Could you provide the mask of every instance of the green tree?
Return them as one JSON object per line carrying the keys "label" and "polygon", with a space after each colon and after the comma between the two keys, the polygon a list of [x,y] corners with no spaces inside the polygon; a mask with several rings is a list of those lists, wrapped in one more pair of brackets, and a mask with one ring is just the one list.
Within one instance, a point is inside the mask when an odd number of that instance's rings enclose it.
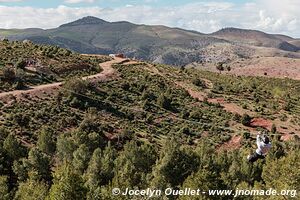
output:
{"label": "green tree", "polygon": [[6,176],[0,176],[0,199],[3,200],[7,200],[11,199],[10,196],[8,185],[8,177]]}
{"label": "green tree", "polygon": [[10,67],[4,67],[2,70],[3,78],[4,80],[9,81],[14,81],[16,78],[16,73],[14,68]]}
{"label": "green tree", "polygon": [[279,190],[289,189],[290,190],[295,190],[299,191],[300,189],[300,155],[300,150],[298,149],[299,150],[290,151],[286,156],[279,159],[267,159],[267,162],[263,170],[262,176],[264,181],[267,188],[273,188]]}
{"label": "green tree", "polygon": [[22,134],[24,128],[25,128],[29,125],[30,119],[30,118],[27,114],[19,113],[17,115],[16,113],[13,117],[13,121],[20,127],[21,131]]}
{"label": "green tree", "polygon": [[165,109],[169,110],[171,109],[171,105],[172,103],[171,99],[168,98],[165,94],[161,94],[158,98],[157,100],[157,104],[161,107]]}
{"label": "green tree", "polygon": [[48,187],[46,183],[42,181],[39,181],[34,178],[30,178],[25,182],[21,182],[18,187],[18,189],[15,195],[15,200],[45,200],[48,194]]}
{"label": "green tree", "polygon": [[84,144],[81,144],[78,149],[74,151],[73,155],[73,159],[72,163],[75,170],[80,174],[82,174],[86,169],[88,165],[88,161],[90,160],[91,154],[88,147]]}
{"label": "green tree", "polygon": [[50,161],[49,157],[38,149],[37,148],[33,148],[29,150],[28,157],[27,159],[23,158],[19,160],[14,162],[13,166],[13,170],[16,175],[17,175],[19,180],[21,181],[25,181],[30,173],[34,173],[38,180],[42,179],[46,181],[50,182],[52,178],[51,176],[50,169]]}
{"label": "green tree", "polygon": [[164,188],[168,185],[173,187],[181,185],[185,179],[197,169],[198,165],[198,157],[191,151],[187,149],[182,149],[182,148],[177,140],[173,138],[166,140],[163,148],[161,152],[160,158],[157,163],[153,171],[153,175],[152,186],[159,188]]}
{"label": "green tree", "polygon": [[85,95],[87,93],[88,89],[88,82],[84,80],[80,79],[73,78],[65,82],[65,83],[63,87],[63,93],[67,95],[67,96],[76,97],[80,99],[82,96],[80,95]]}
{"label": "green tree", "polygon": [[85,175],[86,179],[86,184],[90,189],[94,189],[100,186],[108,184],[112,179],[114,175],[114,161],[116,154],[115,150],[113,148],[109,143],[107,147],[105,148],[104,152],[99,148],[97,148],[94,152],[90,161],[89,164],[87,171]]}
{"label": "green tree", "polygon": [[40,178],[41,178],[47,181],[51,181],[50,166],[50,160],[48,156],[42,152],[37,148],[33,148],[29,151],[27,160],[28,164],[28,167],[30,171],[36,171]]}
{"label": "green tree", "polygon": [[66,134],[62,134],[58,136],[57,141],[57,145],[56,143],[57,149],[57,155],[60,161],[67,161],[71,162],[73,158],[73,153],[76,149],[76,144],[75,146],[74,142],[71,137],[70,137]]}
{"label": "green tree", "polygon": [[112,182],[112,185],[124,189],[127,187],[138,187],[142,188],[147,186],[147,177],[146,179],[147,174],[151,173],[152,167],[155,163],[156,158],[156,154],[152,147],[149,145],[144,144],[139,147],[135,141],[132,141],[127,143],[124,147],[124,150],[120,154],[115,161],[115,175]]}
{"label": "green tree", "polygon": [[216,69],[221,73],[221,71],[224,71],[224,65],[223,67],[224,64],[223,63],[219,63],[216,65]]}
{"label": "green tree", "polygon": [[241,119],[241,123],[245,126],[249,126],[251,123],[252,118],[247,114],[244,114]]}
{"label": "green tree", "polygon": [[38,134],[38,139],[37,144],[38,148],[43,152],[49,155],[53,155],[53,152],[54,154],[56,148],[55,137],[53,132],[54,131],[49,128],[43,128],[39,135]]}
{"label": "green tree", "polygon": [[202,80],[198,78],[194,78],[192,81],[193,84],[197,86],[202,88],[206,88],[206,84],[205,81]]}
{"label": "green tree", "polygon": [[25,60],[21,58],[16,62],[15,67],[21,69],[25,69],[25,68],[27,64],[26,60]]}
{"label": "green tree", "polygon": [[49,200],[80,200],[85,199],[87,191],[84,185],[82,178],[77,174],[76,174],[69,164],[64,164],[55,170],[53,183],[50,189],[49,196]]}
{"label": "green tree", "polygon": [[226,67],[227,71],[231,71],[231,67],[229,65]]}
{"label": "green tree", "polygon": [[22,157],[26,154],[26,150],[15,137],[11,134],[9,134],[6,138],[3,143],[3,147],[6,151],[9,156],[12,160],[16,160]]}
{"label": "green tree", "polygon": [[271,131],[272,133],[276,133],[277,131],[276,125],[274,124],[272,124]]}
{"label": "green tree", "polygon": [[[220,175],[216,173],[214,167],[213,169],[213,165],[210,165],[200,169],[199,171],[189,176],[184,182],[182,188],[191,188],[200,189],[201,191],[205,191],[224,188],[220,179]],[[208,196],[207,197],[205,194],[201,194],[203,195],[197,196],[193,199],[209,200],[214,199],[220,199],[220,197]],[[178,199],[187,200],[191,198],[188,196],[183,196]]]}

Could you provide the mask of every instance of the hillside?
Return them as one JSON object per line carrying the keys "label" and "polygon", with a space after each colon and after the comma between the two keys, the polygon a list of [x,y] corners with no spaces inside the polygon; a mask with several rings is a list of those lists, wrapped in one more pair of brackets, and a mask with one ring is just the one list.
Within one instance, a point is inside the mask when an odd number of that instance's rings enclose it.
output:
{"label": "hillside", "polygon": [[48,83],[62,81],[72,77],[75,77],[93,74],[100,72],[99,63],[109,60],[109,57],[95,57],[83,56],[66,49],[63,49],[55,46],[37,45],[29,41],[19,42],[0,41],[0,92],[13,90],[16,89],[25,89],[30,87]]}
{"label": "hillside", "polygon": [[276,48],[282,50],[288,51],[295,52],[299,50],[299,47],[295,46],[294,45],[289,43],[289,41],[293,41],[293,38],[287,36],[279,35],[275,35],[269,34],[259,31],[253,30],[249,30],[233,28],[226,28],[211,34],[214,35],[212,36],[230,41],[234,43],[248,44],[254,46],[259,46],[263,47]]}
{"label": "hillside", "polygon": [[[296,197],[295,191],[299,190],[300,148],[299,144],[300,118],[300,82],[295,80],[260,77],[252,77],[236,76],[192,69],[176,68],[170,66],[118,58],[110,61],[103,60],[103,56],[71,55],[60,55],[58,61],[63,64],[58,67],[63,70],[66,64],[79,58],[99,63],[101,72],[87,77],[83,74],[79,74],[80,78],[65,79],[67,75],[80,73],[72,67],[61,78],[64,82],[44,90],[45,83],[39,83],[39,88],[34,87],[16,92],[0,92],[0,189],[0,199],[79,199],[131,199],[131,196],[112,196],[112,188],[119,188],[122,192],[127,188],[147,188],[151,187],[163,189],[170,187],[175,189],[194,188],[206,191],[210,189],[229,189],[244,188],[263,189],[271,187],[280,190],[288,188],[292,191],[287,197]],[[47,63],[51,63],[53,58],[40,55],[38,48],[56,49],[52,46],[37,46],[25,43],[3,41],[5,47],[16,46],[1,56],[2,62],[11,60],[27,45],[32,45],[32,51],[21,52],[24,58],[40,59]],[[246,156],[255,149],[255,139],[257,131],[263,131],[271,137],[273,146],[266,159],[253,164],[248,163]],[[190,199],[190,196],[173,196],[158,198]],[[204,194],[202,199],[211,199],[212,197]],[[224,199],[224,196],[213,196],[214,199]],[[58,52],[67,51],[59,48]],[[274,199],[268,196],[263,199]]]}
{"label": "hillside", "polygon": [[[109,22],[93,17],[87,17],[62,25],[57,28],[45,30],[37,29],[13,30],[0,30],[0,37],[6,37],[13,40],[22,40],[27,39],[37,43],[55,45],[73,50],[80,53],[97,54],[123,53],[128,57],[159,63],[180,66],[189,64],[195,62],[202,62],[215,63],[222,62],[240,55],[248,54],[249,51],[253,51],[253,47],[260,47],[273,48],[278,55],[276,56],[284,56],[279,51],[285,50],[286,54],[299,51],[298,40],[282,35],[274,35],[252,30],[246,30],[231,28],[223,29],[215,33],[209,34],[203,34],[195,31],[191,31],[163,26],[158,26],[138,25],[128,22]],[[239,51],[234,53],[234,57],[224,57],[220,58],[210,49],[215,45],[220,46],[224,45],[228,48],[233,49],[239,49]],[[269,54],[265,56],[273,56]],[[297,58],[300,57],[297,53]]]}

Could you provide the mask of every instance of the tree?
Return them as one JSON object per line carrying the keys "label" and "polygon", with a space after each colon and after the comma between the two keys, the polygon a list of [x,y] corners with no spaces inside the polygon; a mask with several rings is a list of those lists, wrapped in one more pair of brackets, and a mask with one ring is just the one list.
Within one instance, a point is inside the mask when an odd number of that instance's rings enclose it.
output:
{"label": "tree", "polygon": [[147,182],[146,175],[152,171],[152,167],[155,163],[156,158],[156,154],[152,147],[149,145],[144,144],[139,147],[135,141],[132,141],[125,144],[124,149],[120,154],[115,161],[115,175],[112,181],[112,185],[116,187],[120,187],[122,189],[129,187],[138,187],[143,188],[147,186]]}
{"label": "tree", "polygon": [[28,167],[29,171],[33,171],[37,173],[38,176],[46,181],[51,181],[50,166],[50,160],[48,156],[42,152],[37,148],[33,148],[29,150],[27,162],[28,162]]}
{"label": "tree", "polygon": [[276,125],[274,124],[272,124],[271,131],[272,133],[276,133],[277,131]]}
{"label": "tree", "polygon": [[6,176],[0,176],[0,199],[3,200],[7,200],[11,199],[10,197],[8,185],[8,177]]}
{"label": "tree", "polygon": [[165,109],[169,110],[171,109],[171,105],[172,101],[164,94],[162,94],[158,97],[157,102],[157,104],[161,107]]}
{"label": "tree", "polygon": [[39,181],[34,178],[31,178],[32,176],[31,174],[30,177],[26,182],[22,182],[18,187],[18,189],[15,195],[15,200],[45,200],[48,194],[48,187],[46,183],[42,181]]}
{"label": "tree", "polygon": [[86,180],[86,184],[90,189],[91,190],[95,190],[97,187],[108,184],[112,179],[114,176],[114,161],[116,154],[115,150],[111,147],[110,142],[106,148],[105,148],[104,152],[99,148],[97,148],[94,152],[90,161],[89,164],[87,171],[85,175],[87,182]]}
{"label": "tree", "polygon": [[58,93],[55,97],[55,99],[57,106],[60,106],[63,99],[63,92],[62,91],[58,92]]}
{"label": "tree", "polygon": [[87,167],[88,166],[88,162],[90,159],[91,153],[89,152],[89,148],[84,144],[83,144],[79,146],[79,148],[75,151],[74,151],[73,155],[73,159],[72,163],[75,170],[80,174],[82,174]]}
{"label": "tree", "polygon": [[85,95],[88,89],[88,82],[84,80],[80,79],[79,79],[74,78],[67,81],[66,82],[63,87],[63,93],[67,95],[68,96],[76,97],[78,98],[82,98],[82,95]]}
{"label": "tree", "polygon": [[192,83],[197,86],[202,88],[206,88],[206,84],[205,81],[202,80],[198,78],[194,78],[196,79],[193,79]]}
{"label": "tree", "polygon": [[82,178],[77,174],[76,174],[69,164],[64,164],[55,170],[53,183],[50,189],[49,196],[49,200],[81,200],[86,198],[87,189],[84,186]]}
{"label": "tree", "polygon": [[72,161],[73,157],[73,152],[75,151],[76,147],[73,140],[65,134],[62,134],[58,136],[57,142],[56,147],[57,145],[57,155],[60,161]]}
{"label": "tree", "polygon": [[24,128],[28,126],[30,121],[30,117],[26,114],[20,113],[18,113],[13,116],[13,121],[20,127],[21,131],[22,134]]}
{"label": "tree", "polygon": [[[212,165],[210,165],[205,168],[201,168],[199,171],[194,174],[191,175],[187,178],[186,179],[183,184],[182,189],[187,188],[198,188],[202,191],[206,191],[216,189],[220,189],[225,187],[222,184],[222,180],[220,180],[220,178],[219,174],[215,172],[215,170]],[[207,200],[214,199],[220,199],[220,197],[207,196],[203,194],[198,198],[196,197],[195,199]],[[191,198],[188,196],[183,196],[179,199],[185,200],[189,200]]]}
{"label": "tree", "polygon": [[252,118],[247,114],[244,114],[241,119],[241,123],[245,126],[249,126],[251,123]]}
{"label": "tree", "polygon": [[198,157],[190,151],[181,148],[178,142],[173,138],[166,140],[159,159],[153,171],[153,177],[151,185],[158,188],[164,188],[168,186],[175,187],[181,185],[185,179],[197,169],[198,163]]}
{"label": "tree", "polygon": [[231,67],[229,65],[226,67],[227,71],[231,71]]}
{"label": "tree", "polygon": [[21,69],[25,69],[25,68],[27,64],[26,60],[22,59],[20,59],[16,62],[15,67]]}
{"label": "tree", "polygon": [[50,160],[48,156],[42,152],[37,148],[31,148],[28,154],[28,158],[23,158],[16,161],[14,161],[13,168],[14,173],[17,175],[19,180],[21,181],[25,181],[28,177],[30,173],[34,173],[37,180],[41,180],[42,179],[45,181],[50,182],[52,178],[50,172]]}
{"label": "tree", "polygon": [[264,181],[265,181],[266,188],[276,188],[278,191],[286,189],[299,191],[300,189],[300,155],[300,151],[298,148],[297,150],[291,151],[284,157],[283,157],[279,159],[267,159],[267,162],[263,170],[262,176]]}
{"label": "tree", "polygon": [[216,68],[221,74],[221,71],[224,71],[224,68],[223,63],[218,63],[216,67]]}
{"label": "tree", "polygon": [[250,132],[246,131],[248,132],[243,132],[243,139],[249,139],[251,136]]}
{"label": "tree", "polygon": [[52,156],[55,151],[56,147],[56,143],[55,143],[53,130],[52,130],[49,128],[43,128],[41,132],[38,136],[38,138],[37,145],[40,150],[45,153]]}
{"label": "tree", "polygon": [[9,156],[12,160],[16,160],[22,157],[26,154],[26,150],[25,149],[19,142],[12,134],[9,134],[4,141],[3,146],[3,147],[6,151]]}
{"label": "tree", "polygon": [[2,70],[3,75],[3,79],[7,81],[14,81],[16,77],[16,73],[14,68],[10,67],[4,67]]}

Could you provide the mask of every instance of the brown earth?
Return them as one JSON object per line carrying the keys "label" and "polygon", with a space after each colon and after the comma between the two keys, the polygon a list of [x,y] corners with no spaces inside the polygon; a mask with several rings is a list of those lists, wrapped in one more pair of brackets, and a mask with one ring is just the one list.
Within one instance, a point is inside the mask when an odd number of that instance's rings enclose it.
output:
{"label": "brown earth", "polygon": [[237,149],[241,147],[241,143],[242,137],[240,136],[233,136],[228,142],[224,143],[218,147],[217,146],[217,151],[232,150],[233,150]]}
{"label": "brown earth", "polygon": [[238,65],[237,64],[237,63],[234,64],[230,73],[233,74],[237,75],[254,76],[263,76],[267,77],[284,78],[289,78],[297,80],[300,80],[300,59],[287,58],[283,57],[263,57],[261,58],[254,58],[249,61],[245,61],[240,63],[241,67],[234,67]]}

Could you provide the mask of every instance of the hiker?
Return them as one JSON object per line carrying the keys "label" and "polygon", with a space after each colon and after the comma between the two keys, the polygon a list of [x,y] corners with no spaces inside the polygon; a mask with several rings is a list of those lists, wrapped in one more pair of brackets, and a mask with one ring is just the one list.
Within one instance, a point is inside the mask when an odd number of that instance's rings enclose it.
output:
{"label": "hiker", "polygon": [[266,155],[270,149],[271,147],[271,143],[269,139],[265,134],[261,135],[260,131],[257,136],[257,148],[254,154],[252,155],[248,155],[247,157],[248,161],[253,163],[259,159],[264,159]]}

